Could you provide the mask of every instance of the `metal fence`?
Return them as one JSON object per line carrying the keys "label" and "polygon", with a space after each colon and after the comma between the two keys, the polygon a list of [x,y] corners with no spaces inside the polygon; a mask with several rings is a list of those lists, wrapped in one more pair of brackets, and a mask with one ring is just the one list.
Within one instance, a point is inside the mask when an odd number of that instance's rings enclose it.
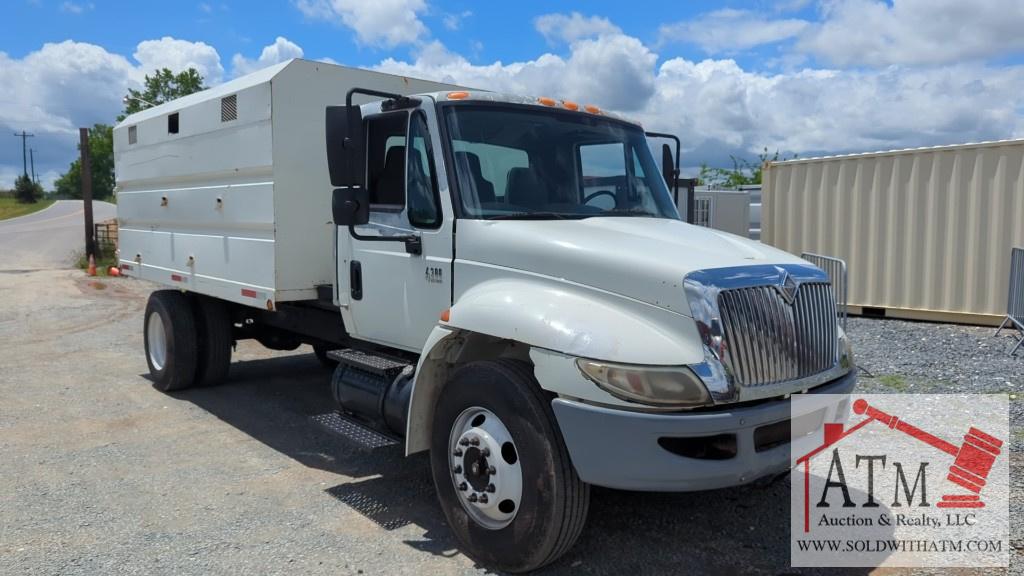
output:
{"label": "metal fence", "polygon": [[848,292],[847,269],[845,261],[841,259],[812,253],[805,252],[801,254],[801,258],[811,263],[825,271],[831,281],[835,294],[838,314],[844,333],[847,328],[847,302]]}
{"label": "metal fence", "polygon": [[996,337],[1004,327],[1015,328],[1020,334],[1020,338],[1009,354],[1014,355],[1024,344],[1024,248],[1020,247],[1011,248],[1009,288],[1008,292],[1007,315],[996,332]]}
{"label": "metal fence", "polygon": [[118,227],[116,218],[94,224],[94,237],[97,249],[102,254],[113,255],[118,246]]}

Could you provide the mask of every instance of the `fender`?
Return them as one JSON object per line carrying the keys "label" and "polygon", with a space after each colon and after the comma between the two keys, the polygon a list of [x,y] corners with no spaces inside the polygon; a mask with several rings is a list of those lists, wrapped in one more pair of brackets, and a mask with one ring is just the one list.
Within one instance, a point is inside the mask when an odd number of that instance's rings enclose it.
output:
{"label": "fender", "polygon": [[435,327],[425,344],[417,370],[410,401],[405,450],[410,454],[429,448],[430,421],[434,403],[447,376],[446,362],[454,362],[451,346],[458,334],[478,334],[516,342],[574,357],[583,357],[620,363],[652,365],[681,365],[698,363],[704,361],[704,351],[695,323],[687,316],[619,295],[550,277],[522,273],[518,276],[488,280],[474,285],[460,295],[450,310],[449,320]]}

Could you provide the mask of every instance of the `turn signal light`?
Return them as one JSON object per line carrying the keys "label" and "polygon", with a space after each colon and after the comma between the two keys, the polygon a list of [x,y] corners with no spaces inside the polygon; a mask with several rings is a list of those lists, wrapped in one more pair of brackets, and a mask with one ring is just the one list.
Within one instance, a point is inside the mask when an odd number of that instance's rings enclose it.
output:
{"label": "turn signal light", "polygon": [[446,309],[440,313],[440,320],[443,322],[449,322],[450,318],[450,308]]}

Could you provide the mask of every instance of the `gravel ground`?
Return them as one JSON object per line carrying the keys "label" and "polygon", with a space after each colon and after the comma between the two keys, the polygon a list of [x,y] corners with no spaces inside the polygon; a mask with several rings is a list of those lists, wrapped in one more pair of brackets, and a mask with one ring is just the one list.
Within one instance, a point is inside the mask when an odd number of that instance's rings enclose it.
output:
{"label": "gravel ground", "polygon": [[[290,353],[272,353],[251,342],[240,343],[227,385],[166,395],[153,390],[147,379],[141,339],[142,312],[149,286],[125,278],[96,283],[71,270],[0,273],[0,460],[0,574],[482,574],[488,572],[457,552],[432,491],[426,459],[405,459],[396,448],[365,453],[310,425],[308,418],[329,408],[328,376],[307,348]],[[824,572],[789,568],[788,484],[783,480],[772,485],[692,494],[645,494],[595,489],[587,526],[577,546],[544,574],[811,574]],[[863,378],[863,390],[996,391],[1019,390],[1024,357],[1011,361],[999,357],[1010,341],[990,339],[991,330],[851,319],[851,329],[861,361],[877,378]],[[1019,450],[1013,454],[1015,476],[1021,477]],[[1012,573],[1020,573],[1021,555],[1016,551]],[[1014,540],[1021,541],[1020,525],[1014,525]],[[1020,517],[1020,502],[1015,500],[1013,516]],[[871,570],[848,570],[845,574],[868,574]]]}

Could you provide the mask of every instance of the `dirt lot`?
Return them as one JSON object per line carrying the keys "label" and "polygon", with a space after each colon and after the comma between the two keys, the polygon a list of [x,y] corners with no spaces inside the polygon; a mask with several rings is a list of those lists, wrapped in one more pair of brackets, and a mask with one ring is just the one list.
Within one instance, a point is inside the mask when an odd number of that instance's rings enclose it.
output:
{"label": "dirt lot", "polygon": [[[456,551],[430,486],[426,459],[404,459],[396,448],[366,453],[310,425],[308,417],[329,410],[328,375],[307,348],[286,354],[269,352],[249,341],[239,345],[228,385],[165,395],[151,388],[142,351],[142,312],[149,286],[128,279],[110,279],[96,285],[77,271],[0,272],[0,548],[0,574],[460,574],[485,572]],[[771,486],[697,494],[639,494],[595,489],[588,525],[577,547],[547,574],[763,574],[809,573],[788,568],[788,487],[784,481]],[[1014,452],[1014,474],[1020,476],[1020,452]]]}

